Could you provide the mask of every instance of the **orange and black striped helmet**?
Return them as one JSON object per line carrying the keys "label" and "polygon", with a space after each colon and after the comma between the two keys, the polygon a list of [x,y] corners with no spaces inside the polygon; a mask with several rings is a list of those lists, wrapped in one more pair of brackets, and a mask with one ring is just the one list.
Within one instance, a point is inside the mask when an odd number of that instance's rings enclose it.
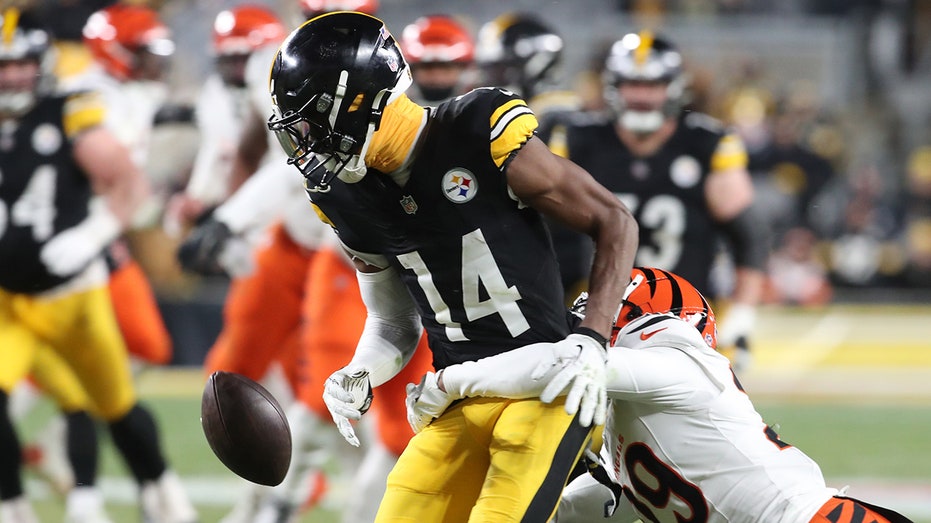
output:
{"label": "orange and black striped helmet", "polygon": [[712,348],[716,348],[716,325],[714,313],[707,300],[693,285],[683,278],[670,272],[658,268],[636,267],[631,272],[630,283],[625,291],[620,310],[611,338],[612,346],[620,329],[635,319],[646,314],[657,313],[672,313],[695,327],[701,334],[705,342]]}

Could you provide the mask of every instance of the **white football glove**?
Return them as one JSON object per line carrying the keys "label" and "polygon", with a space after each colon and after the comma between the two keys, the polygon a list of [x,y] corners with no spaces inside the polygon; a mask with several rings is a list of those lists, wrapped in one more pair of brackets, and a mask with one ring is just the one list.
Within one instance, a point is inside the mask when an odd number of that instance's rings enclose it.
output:
{"label": "white football glove", "polygon": [[565,405],[566,412],[571,415],[579,414],[579,421],[582,426],[603,425],[606,419],[607,404],[606,381],[606,348],[598,341],[585,334],[573,333],[563,340],[552,345],[557,358],[541,362],[531,374],[531,378],[537,380],[547,377],[554,366],[559,367],[558,371],[549,381],[540,396],[541,402],[550,403],[570,386]]}
{"label": "white football glove", "polygon": [[437,382],[437,374],[429,371],[422,379],[419,384],[408,383],[406,387],[407,393],[406,401],[408,421],[414,433],[418,433],[443,413],[453,400],[449,394],[439,389]]}
{"label": "white football glove", "polygon": [[358,447],[360,443],[349,420],[359,420],[364,413],[369,409],[373,398],[373,394],[368,371],[363,369],[353,370],[348,367],[344,367],[330,375],[325,384],[323,396],[324,401],[340,433],[349,444]]}
{"label": "white football glove", "polygon": [[52,274],[63,277],[75,274],[84,268],[106,248],[108,244],[117,238],[124,227],[102,199],[93,199],[90,204],[90,213],[81,223],[60,232],[49,240],[40,250],[40,259]]}

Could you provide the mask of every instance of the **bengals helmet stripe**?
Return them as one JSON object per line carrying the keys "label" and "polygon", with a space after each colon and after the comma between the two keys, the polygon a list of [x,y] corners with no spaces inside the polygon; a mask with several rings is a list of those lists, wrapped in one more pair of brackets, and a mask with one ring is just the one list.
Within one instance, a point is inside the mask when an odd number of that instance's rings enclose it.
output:
{"label": "bengals helmet stripe", "polygon": [[625,294],[612,338],[612,343],[616,340],[618,331],[633,320],[646,314],[655,314],[672,313],[696,328],[702,335],[706,343],[712,348],[716,348],[716,325],[713,311],[708,302],[695,287],[682,277],[661,269],[637,267],[631,273],[631,281]]}

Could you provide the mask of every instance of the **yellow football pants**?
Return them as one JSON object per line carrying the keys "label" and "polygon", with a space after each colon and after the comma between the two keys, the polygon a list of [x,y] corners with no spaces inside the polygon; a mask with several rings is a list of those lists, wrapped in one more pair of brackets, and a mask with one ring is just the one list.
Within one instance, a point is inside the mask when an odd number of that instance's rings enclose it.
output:
{"label": "yellow football pants", "polygon": [[563,397],[547,405],[537,400],[507,400],[499,398],[468,398],[454,405],[410,441],[387,480],[387,489],[376,518],[377,523],[394,522],[494,522],[546,522],[552,517],[571,469],[588,443],[591,429],[581,427],[575,418],[566,414]]}
{"label": "yellow football pants", "polygon": [[120,419],[136,402],[126,347],[114,315],[107,287],[101,286],[90,290],[52,297],[43,297],[10,293],[0,289],[0,388],[9,394],[16,384],[31,373],[41,388],[47,391],[65,411],[71,411],[85,408],[106,421]]}

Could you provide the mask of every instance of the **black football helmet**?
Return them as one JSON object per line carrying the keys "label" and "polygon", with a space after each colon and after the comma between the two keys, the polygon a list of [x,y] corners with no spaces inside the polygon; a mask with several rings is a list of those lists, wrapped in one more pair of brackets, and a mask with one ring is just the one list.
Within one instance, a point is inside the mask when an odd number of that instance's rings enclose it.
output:
{"label": "black football helmet", "polygon": [[308,21],[290,34],[279,50],[272,65],[269,86],[275,111],[268,123],[269,129],[275,132],[285,152],[305,177],[308,190],[326,192],[331,180],[349,166],[360,165],[364,176],[364,155],[373,133],[378,129],[385,106],[411,85],[411,75],[408,65],[395,40],[380,19],[362,13],[345,11],[325,14]]}
{"label": "black football helmet", "polygon": [[[682,56],[673,43],[667,39],[650,31],[644,30],[637,33],[630,33],[613,43],[605,60],[603,72],[604,96],[608,105],[616,114],[621,124],[636,131],[650,132],[659,126],[663,118],[677,115],[685,103],[687,78],[684,73]],[[618,92],[618,86],[625,82],[657,82],[666,84],[666,102],[657,114],[626,114],[639,112],[630,109]]]}
{"label": "black football helmet", "polygon": [[51,48],[51,36],[35,17],[11,7],[0,12],[0,62],[20,62],[26,60],[35,61],[38,65],[37,77],[27,82],[17,80],[9,83],[0,84],[0,115],[19,116],[26,113],[35,104],[37,97],[46,94],[52,90],[54,82],[53,69],[54,58]]}
{"label": "black football helmet", "polygon": [[505,13],[482,26],[478,34],[475,56],[476,61],[484,76],[483,81],[487,84],[516,90],[524,99],[529,99],[538,91],[540,83],[549,79],[561,59],[563,48],[563,39],[554,31],[536,17],[525,13]]}

